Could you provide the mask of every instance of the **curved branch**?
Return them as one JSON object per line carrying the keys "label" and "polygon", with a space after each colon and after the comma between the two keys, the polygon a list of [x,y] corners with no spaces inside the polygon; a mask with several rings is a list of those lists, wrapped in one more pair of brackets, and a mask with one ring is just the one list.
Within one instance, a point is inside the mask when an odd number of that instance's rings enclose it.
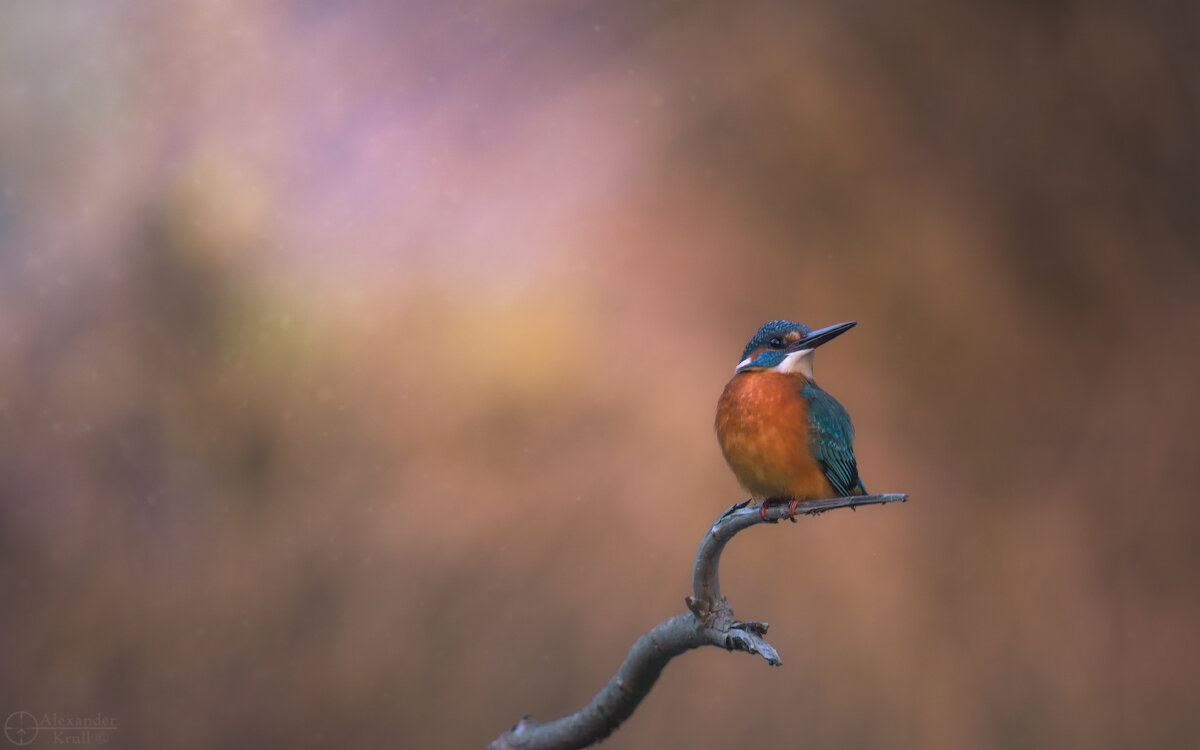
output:
{"label": "curved branch", "polygon": [[[721,595],[718,580],[720,556],[727,542],[740,531],[761,523],[774,523],[789,516],[786,504],[775,504],[765,510],[765,520],[758,507],[749,508],[750,500],[733,506],[714,522],[700,543],[693,571],[693,595],[684,599],[691,612],[672,616],[638,638],[617,673],[585,707],[563,718],[539,724],[527,716],[490,744],[489,750],[570,750],[586,747],[605,738],[630,716],[653,686],[662,670],[672,658],[694,648],[709,645],[761,655],[771,666],[782,663],[776,651],[764,638],[768,627],[766,623],[735,620],[729,602]],[[837,508],[907,501],[904,494],[880,494],[813,500],[798,503],[797,514],[813,515]]]}

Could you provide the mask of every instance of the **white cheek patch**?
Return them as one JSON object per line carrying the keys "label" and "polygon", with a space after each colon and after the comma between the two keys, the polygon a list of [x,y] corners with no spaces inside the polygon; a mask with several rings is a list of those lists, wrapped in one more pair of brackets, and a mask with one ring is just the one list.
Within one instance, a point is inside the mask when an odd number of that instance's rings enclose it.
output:
{"label": "white cheek patch", "polygon": [[787,374],[796,373],[801,374],[810,380],[813,380],[813,357],[815,350],[810,348],[801,350],[787,354],[782,362],[773,369],[776,371]]}

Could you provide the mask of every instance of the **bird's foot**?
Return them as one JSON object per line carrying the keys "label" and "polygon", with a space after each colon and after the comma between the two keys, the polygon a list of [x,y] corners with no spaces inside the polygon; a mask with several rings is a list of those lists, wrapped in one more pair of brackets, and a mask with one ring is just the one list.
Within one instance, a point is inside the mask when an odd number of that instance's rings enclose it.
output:
{"label": "bird's foot", "polygon": [[792,523],[796,523],[795,515],[798,505],[800,501],[797,499],[793,499],[788,502],[788,518]]}
{"label": "bird's foot", "polygon": [[778,522],[768,518],[767,512],[770,506],[778,504],[786,503],[788,508],[787,518],[794,523],[796,522],[795,516],[798,505],[800,501],[797,499],[786,500],[777,498],[769,498],[762,501],[759,508],[759,513],[764,522]]}

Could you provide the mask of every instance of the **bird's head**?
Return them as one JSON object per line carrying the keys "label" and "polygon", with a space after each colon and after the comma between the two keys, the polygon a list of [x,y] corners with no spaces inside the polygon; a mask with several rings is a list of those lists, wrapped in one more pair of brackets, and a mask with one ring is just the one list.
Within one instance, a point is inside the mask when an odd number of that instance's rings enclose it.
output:
{"label": "bird's head", "polygon": [[811,380],[813,379],[813,355],[816,347],[831,340],[856,325],[857,321],[851,321],[816,330],[795,321],[778,320],[767,323],[760,327],[745,347],[742,360],[737,366],[736,373],[752,370],[774,370],[778,372],[800,374]]}

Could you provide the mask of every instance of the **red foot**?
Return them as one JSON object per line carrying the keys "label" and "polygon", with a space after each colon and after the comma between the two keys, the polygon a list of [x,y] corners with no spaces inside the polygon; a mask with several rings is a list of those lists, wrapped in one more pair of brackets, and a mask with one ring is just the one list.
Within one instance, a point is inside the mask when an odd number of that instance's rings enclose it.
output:
{"label": "red foot", "polygon": [[762,521],[771,521],[767,516],[767,509],[771,506],[777,503],[787,503],[787,520],[796,523],[796,506],[800,504],[799,500],[783,500],[776,498],[768,498],[758,505],[758,515],[762,516]]}
{"label": "red foot", "polygon": [[[767,515],[767,511],[770,506],[779,503],[786,502],[780,499],[772,499],[764,499],[760,505],[759,512],[761,517],[765,522],[770,520]],[[787,518],[795,523],[795,516],[796,510],[800,501],[797,499],[787,501],[788,511]]]}

